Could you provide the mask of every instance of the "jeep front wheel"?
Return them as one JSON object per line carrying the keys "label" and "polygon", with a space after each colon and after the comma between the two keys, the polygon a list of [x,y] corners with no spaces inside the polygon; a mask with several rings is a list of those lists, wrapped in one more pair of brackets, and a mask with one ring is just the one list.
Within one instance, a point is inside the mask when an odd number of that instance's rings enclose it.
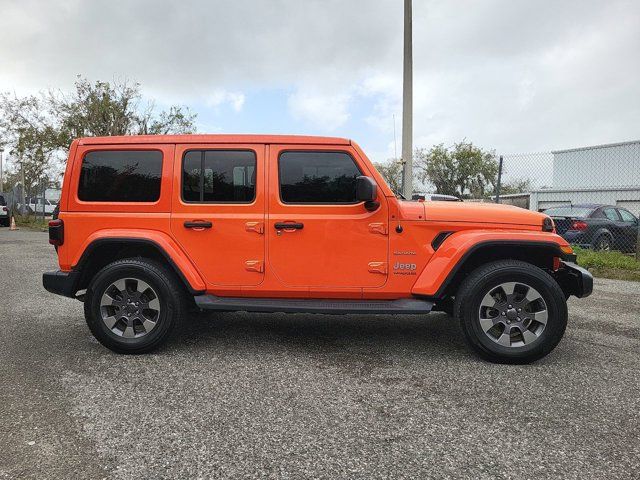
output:
{"label": "jeep front wheel", "polygon": [[527,363],[537,360],[552,351],[562,338],[567,324],[567,309],[565,297],[557,282],[546,272],[535,266],[525,262],[510,260],[504,260],[491,263],[477,269],[466,278],[456,295],[455,312],[459,320],[466,339],[470,346],[484,358],[490,361],[500,363]]}
{"label": "jeep front wheel", "polygon": [[102,269],[90,283],[85,296],[85,318],[92,333],[101,344],[118,353],[145,353],[157,348],[167,341],[184,314],[185,304],[181,286],[171,271],[153,261],[144,259],[125,259],[113,262]]}

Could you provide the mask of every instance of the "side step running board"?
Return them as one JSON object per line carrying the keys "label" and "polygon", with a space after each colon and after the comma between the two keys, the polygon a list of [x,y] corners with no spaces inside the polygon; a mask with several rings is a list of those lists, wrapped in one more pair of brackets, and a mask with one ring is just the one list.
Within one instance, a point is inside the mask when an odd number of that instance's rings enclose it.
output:
{"label": "side step running board", "polygon": [[200,295],[194,297],[197,306],[204,310],[234,311],[267,312],[337,314],[422,314],[429,313],[433,306],[433,302],[416,299],[382,300],[299,299],[248,298],[236,297],[220,297],[212,295]]}

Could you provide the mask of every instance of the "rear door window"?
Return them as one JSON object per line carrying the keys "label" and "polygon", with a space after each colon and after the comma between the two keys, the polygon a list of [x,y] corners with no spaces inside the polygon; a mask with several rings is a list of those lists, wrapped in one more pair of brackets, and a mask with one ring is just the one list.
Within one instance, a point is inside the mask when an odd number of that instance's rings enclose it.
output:
{"label": "rear door window", "polygon": [[619,209],[618,211],[621,217],[622,217],[622,221],[626,223],[636,223],[637,220],[635,216],[629,212],[625,210]]}
{"label": "rear door window", "polygon": [[81,169],[78,193],[79,200],[89,202],[154,202],[159,201],[162,172],[162,151],[122,150],[114,151],[102,150],[89,152],[84,156]]}
{"label": "rear door window", "polygon": [[603,210],[605,217],[612,221],[618,222],[620,219],[615,209],[611,208],[607,208]]}
{"label": "rear door window", "polygon": [[185,153],[183,161],[183,174],[182,197],[185,202],[194,203],[250,203],[254,201],[256,193],[256,157],[255,152],[246,150],[192,150]]}
{"label": "rear door window", "polygon": [[281,154],[279,158],[279,174],[281,199],[284,203],[297,204],[346,204],[357,203],[356,196],[356,178],[362,174],[350,155],[344,152],[288,151]]}

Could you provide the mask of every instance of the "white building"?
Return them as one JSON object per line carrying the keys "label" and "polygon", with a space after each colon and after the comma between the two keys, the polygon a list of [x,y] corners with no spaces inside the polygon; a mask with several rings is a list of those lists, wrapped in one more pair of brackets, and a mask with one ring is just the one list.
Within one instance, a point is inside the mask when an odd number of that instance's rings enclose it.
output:
{"label": "white building", "polygon": [[585,203],[592,203],[616,205],[627,209],[640,216],[640,140],[634,141],[565,150],[553,151],[553,188],[533,191],[530,200],[530,210],[542,210],[552,206]]}

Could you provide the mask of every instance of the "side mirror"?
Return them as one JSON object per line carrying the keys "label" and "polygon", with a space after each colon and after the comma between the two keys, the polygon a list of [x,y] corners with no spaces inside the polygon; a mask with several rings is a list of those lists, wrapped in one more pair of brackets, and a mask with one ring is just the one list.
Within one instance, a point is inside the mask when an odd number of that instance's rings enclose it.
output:
{"label": "side mirror", "polygon": [[356,178],[356,200],[365,202],[365,208],[369,211],[374,211],[379,207],[379,203],[374,200],[377,198],[377,186],[375,182],[372,178],[365,176],[360,176]]}

